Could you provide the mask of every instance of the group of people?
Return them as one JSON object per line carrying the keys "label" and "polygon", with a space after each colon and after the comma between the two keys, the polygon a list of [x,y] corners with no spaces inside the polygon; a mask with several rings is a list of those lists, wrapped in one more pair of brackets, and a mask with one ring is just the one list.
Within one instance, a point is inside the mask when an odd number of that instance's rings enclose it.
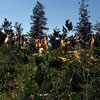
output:
{"label": "group of people", "polygon": [[[26,47],[28,43],[26,38],[17,33],[16,33],[15,37],[12,31],[11,33],[10,31],[9,35],[8,33],[6,37],[4,42],[8,47],[8,44],[12,44],[18,47],[24,51],[25,51]],[[41,37],[43,38],[41,40],[38,36],[35,40],[35,45],[36,51],[39,53],[43,53],[41,52],[45,49],[46,50],[48,50],[48,37],[49,36],[45,35]]]}
{"label": "group of people", "polygon": [[24,51],[25,51],[27,43],[27,39],[22,36],[21,36],[17,33],[16,33],[15,37],[13,32],[9,32],[9,35],[8,33],[6,37],[4,42],[8,47],[8,44],[14,45],[18,47]]}
{"label": "group of people", "polygon": [[[67,41],[67,43],[65,39],[61,39],[61,47],[65,47],[66,44],[67,46],[67,50],[69,51],[73,48],[77,50],[81,48],[82,48],[83,42],[82,35],[78,33],[74,36],[76,37],[71,36],[73,37],[68,37]],[[91,35],[88,40],[89,41],[84,41],[87,42],[88,42],[88,46],[92,49],[95,41],[95,36],[96,35],[92,34]]]}
{"label": "group of people", "polygon": [[[68,37],[67,42],[66,41],[63,37],[60,41],[61,47],[61,48],[65,47],[67,44],[67,49],[69,52],[72,48],[72,47],[78,50],[79,49],[81,48],[82,42],[82,35],[78,33],[74,36],[76,37]],[[14,42],[12,43],[18,47],[19,47],[20,44],[20,50],[21,48],[24,52],[26,48],[27,43],[28,45],[27,39],[21,36],[17,33],[16,34],[14,37],[13,31],[12,33],[11,31],[9,35],[8,33],[5,39],[4,43],[7,44],[10,42],[10,44],[12,40]],[[40,39],[38,36],[35,40],[35,46],[36,50],[38,53],[42,53],[43,50],[45,50],[43,49],[48,50],[48,37],[49,36],[45,35]],[[89,39],[88,42],[90,44],[90,48],[92,49],[94,44],[95,39],[95,35],[92,34]]]}
{"label": "group of people", "polygon": [[9,32],[6,37],[4,43],[7,44],[10,42],[11,42],[12,38],[14,35],[12,30],[10,31]]}
{"label": "group of people", "polygon": [[48,50],[48,37],[49,36],[45,35],[41,38],[43,39],[37,38],[35,39],[35,43],[36,51],[39,53],[43,53],[41,52],[45,49],[46,50]]}

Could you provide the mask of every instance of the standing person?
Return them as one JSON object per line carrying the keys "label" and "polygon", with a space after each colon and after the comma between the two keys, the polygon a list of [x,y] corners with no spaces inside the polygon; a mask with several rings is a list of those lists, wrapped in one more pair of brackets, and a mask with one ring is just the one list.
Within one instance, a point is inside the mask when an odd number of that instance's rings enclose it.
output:
{"label": "standing person", "polygon": [[75,42],[76,44],[75,39],[75,37],[73,36],[71,36],[71,44],[72,42],[71,47],[73,49],[75,49],[75,44],[76,46]]}
{"label": "standing person", "polygon": [[39,46],[38,53],[42,52],[40,51],[43,46],[40,40],[39,42]]}
{"label": "standing person", "polygon": [[41,47],[39,48],[39,52],[41,55],[44,49],[42,44]]}
{"label": "standing person", "polygon": [[77,33],[76,38],[76,49],[80,48],[79,47],[79,33]]}
{"label": "standing person", "polygon": [[61,47],[65,47],[66,43],[65,39],[61,39]]}
{"label": "standing person", "polygon": [[9,35],[7,35],[7,37],[5,39],[4,43],[7,44],[9,40]]}
{"label": "standing person", "polygon": [[11,46],[13,47],[14,45],[14,37],[13,39],[14,35],[13,30],[10,30],[10,38],[9,36]]}
{"label": "standing person", "polygon": [[82,36],[80,32],[79,37],[79,49],[81,49],[82,45]]}
{"label": "standing person", "polygon": [[71,38],[68,38],[67,45],[68,43],[67,50],[70,51],[71,49],[71,44],[72,46]]}
{"label": "standing person", "polygon": [[19,39],[20,37],[17,31],[16,34],[14,37],[14,43],[17,48],[18,48],[19,44]]}
{"label": "standing person", "polygon": [[61,37],[60,44],[63,55],[65,52],[66,41],[64,37]]}
{"label": "standing person", "polygon": [[89,43],[90,41],[90,48],[92,49],[94,44],[95,38],[94,33],[90,38]]}
{"label": "standing person", "polygon": [[26,42],[24,41],[22,45],[22,48],[24,52],[26,48]]}
{"label": "standing person", "polygon": [[8,34],[7,37],[5,39],[4,43],[7,44],[7,48],[8,46],[8,44],[10,36]]}
{"label": "standing person", "polygon": [[81,41],[82,39],[81,34],[77,33],[76,36],[76,49],[80,49],[81,45]]}
{"label": "standing person", "polygon": [[40,43],[40,39],[36,38],[38,39],[35,39],[35,44],[36,52],[39,52]]}
{"label": "standing person", "polygon": [[18,36],[16,36],[18,35],[14,36],[14,43],[16,46],[17,42]]}
{"label": "standing person", "polygon": [[43,38],[43,45],[44,49],[48,50],[48,36],[46,34]]}

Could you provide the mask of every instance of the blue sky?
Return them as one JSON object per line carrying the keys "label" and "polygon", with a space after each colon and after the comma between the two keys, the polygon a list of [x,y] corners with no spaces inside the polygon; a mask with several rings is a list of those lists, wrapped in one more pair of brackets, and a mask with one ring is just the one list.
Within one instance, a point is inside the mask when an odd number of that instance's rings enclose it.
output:
{"label": "blue sky", "polygon": [[[70,19],[72,22],[74,26],[75,26],[78,21],[79,14],[78,16],[79,11],[78,10],[79,6],[78,2],[82,0],[38,0],[39,1],[45,6],[45,10],[46,14],[45,16],[48,18],[47,25],[48,29],[49,28],[48,34],[50,34],[54,31],[53,30],[56,26],[62,30],[62,26],[65,24],[65,20],[68,19]],[[22,27],[24,28],[23,34],[27,33],[30,29],[30,24],[31,20],[30,17],[32,14],[32,10],[36,4],[37,0],[4,0],[0,0],[0,26],[3,21],[5,17],[6,18],[10,21],[12,21],[12,22],[14,26],[14,23],[18,21],[18,22],[22,23]],[[89,0],[88,5],[89,3],[89,8],[87,9],[91,11],[90,16],[91,16],[90,21],[91,21],[93,25],[94,23],[95,25],[96,21],[100,21],[100,15],[99,11],[100,7],[99,4],[100,6],[100,0]],[[75,33],[74,31],[73,34]],[[71,32],[70,34],[72,34]]]}

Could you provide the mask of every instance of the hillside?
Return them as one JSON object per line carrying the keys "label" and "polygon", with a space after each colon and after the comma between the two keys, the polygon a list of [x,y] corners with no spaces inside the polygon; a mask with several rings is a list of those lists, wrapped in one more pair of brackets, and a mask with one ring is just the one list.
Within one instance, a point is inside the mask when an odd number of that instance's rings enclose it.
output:
{"label": "hillside", "polygon": [[99,69],[100,61],[100,49],[98,48],[93,48],[92,50],[88,49],[72,51],[63,53],[62,52],[61,50],[50,50],[47,52],[45,52],[41,55],[36,54],[36,55],[29,54],[25,54],[21,51],[17,50],[14,46],[13,48],[9,46],[8,47],[4,45],[0,47],[0,100],[33,100],[34,97],[34,100],[99,100],[100,96],[100,67]]}

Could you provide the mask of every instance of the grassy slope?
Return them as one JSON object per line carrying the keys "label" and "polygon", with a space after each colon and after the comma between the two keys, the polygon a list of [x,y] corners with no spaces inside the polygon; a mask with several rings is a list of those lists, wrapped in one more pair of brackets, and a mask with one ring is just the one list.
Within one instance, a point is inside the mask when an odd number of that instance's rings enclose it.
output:
{"label": "grassy slope", "polygon": [[17,49],[15,48],[3,46],[1,47],[0,48],[0,100],[28,100],[26,99],[30,97],[30,95],[34,95],[36,100],[46,99],[47,100],[62,100],[60,99],[66,100],[70,100],[68,99],[75,100],[83,100],[87,99],[92,100],[99,100],[99,94],[100,75],[100,71],[99,67],[100,61],[99,63],[100,57],[99,58],[100,51],[98,47],[98,49],[88,50],[83,50],[67,52],[65,54],[60,51],[62,50],[53,50],[43,54],[43,56],[35,55],[31,55],[27,56],[28,63],[24,63],[24,56],[23,52],[15,50]]}

